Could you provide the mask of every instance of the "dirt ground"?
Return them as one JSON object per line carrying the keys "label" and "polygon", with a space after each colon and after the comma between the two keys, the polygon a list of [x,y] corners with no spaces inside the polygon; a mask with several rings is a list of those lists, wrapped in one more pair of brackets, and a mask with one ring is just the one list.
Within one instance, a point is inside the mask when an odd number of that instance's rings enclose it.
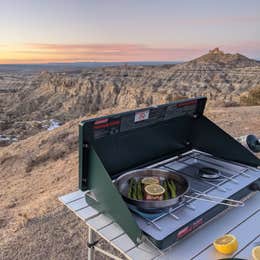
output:
{"label": "dirt ground", "polygon": [[[0,222],[0,259],[87,259],[86,241],[87,237],[87,228],[85,224],[68,210],[58,201],[57,197],[77,189],[78,177],[78,159],[77,154],[78,120],[74,120],[50,132],[42,132],[36,135],[8,146],[0,148]],[[260,106],[256,107],[246,107],[216,108],[206,112],[207,116],[233,136],[239,136],[254,133],[260,137]],[[112,250],[106,242],[102,241],[101,245],[120,256],[120,254]],[[96,259],[102,259],[100,255]]]}

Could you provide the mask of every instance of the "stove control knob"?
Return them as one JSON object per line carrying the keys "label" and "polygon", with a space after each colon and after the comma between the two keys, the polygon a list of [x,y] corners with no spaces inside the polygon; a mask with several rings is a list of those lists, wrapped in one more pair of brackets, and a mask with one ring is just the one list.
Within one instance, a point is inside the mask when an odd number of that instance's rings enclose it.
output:
{"label": "stove control knob", "polygon": [[253,135],[248,135],[246,139],[247,144],[250,149],[254,152],[256,153],[260,152],[260,142],[258,138],[257,140],[257,137]]}

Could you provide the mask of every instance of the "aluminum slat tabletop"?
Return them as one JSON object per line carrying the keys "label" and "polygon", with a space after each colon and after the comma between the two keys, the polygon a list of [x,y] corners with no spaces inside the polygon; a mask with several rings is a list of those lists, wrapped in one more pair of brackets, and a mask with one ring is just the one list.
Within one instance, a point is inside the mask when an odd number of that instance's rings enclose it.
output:
{"label": "aluminum slat tabletop", "polygon": [[[175,245],[165,252],[165,255],[159,259],[188,259],[205,260],[227,258],[227,256],[223,255],[217,253],[215,249],[213,248],[212,243],[216,238],[223,235],[227,233],[236,234],[233,232],[243,224],[250,216],[255,214],[259,210],[260,206],[260,193],[255,193],[252,197],[245,201],[245,206],[231,209],[227,211],[224,211],[222,215],[219,215],[209,223],[201,227],[200,229],[188,236],[182,241]],[[247,232],[243,233],[239,233],[237,237],[239,244],[244,241],[249,241]],[[255,223],[245,222],[247,229],[255,228],[259,235],[260,233],[260,228],[256,229]],[[203,251],[207,251],[208,255],[203,255]],[[260,227],[260,219],[258,219],[258,227]]]}
{"label": "aluminum slat tabletop", "polygon": [[[242,251],[247,248],[250,248],[250,243],[251,245],[253,240],[254,242],[258,236],[259,238],[260,228],[259,222],[260,220],[260,211],[256,211],[258,212],[254,213],[238,226],[229,232],[235,236],[239,239],[239,245],[238,250],[231,256],[233,257],[237,257],[241,255],[242,255]],[[223,258],[223,255],[215,250],[214,249],[212,244],[211,246],[206,249],[203,251],[196,257],[193,259],[219,259]],[[249,259],[250,255],[251,255],[251,250],[249,250],[250,252],[244,253],[244,257],[245,259]]]}
{"label": "aluminum slat tabletop", "polygon": [[116,249],[122,253],[126,258],[131,259],[153,259],[159,255],[160,251],[150,244],[143,243],[137,246],[133,243],[131,239],[127,236],[117,223],[115,223],[109,218],[101,213],[98,212],[93,208],[88,205],[85,199],[85,193],[81,191],[77,191],[72,193],[59,197],[59,200],[74,213],[83,220],[84,220],[87,225]]}
{"label": "aluminum slat tabletop", "polygon": [[227,256],[217,253],[211,243],[218,237],[228,233],[234,234],[237,238],[240,246],[233,256],[250,259],[251,251],[254,246],[260,241],[260,194],[258,191],[245,201],[245,206],[232,209],[225,211],[210,222],[196,231],[189,235],[178,243],[163,251],[156,248],[149,242],[145,241],[137,247],[120,227],[109,218],[98,212],[87,204],[84,198],[84,192],[78,191],[63,196],[58,199],[78,216],[85,221],[87,225],[118,250],[129,259],[177,259],[188,259],[205,260],[226,258]]}

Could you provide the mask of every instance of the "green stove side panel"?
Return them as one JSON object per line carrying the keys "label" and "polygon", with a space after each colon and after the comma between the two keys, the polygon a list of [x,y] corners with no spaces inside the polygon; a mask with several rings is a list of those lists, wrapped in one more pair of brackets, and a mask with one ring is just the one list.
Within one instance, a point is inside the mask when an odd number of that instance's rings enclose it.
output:
{"label": "green stove side panel", "polygon": [[240,143],[215,124],[205,116],[202,116],[194,120],[193,126],[193,130],[190,137],[191,138],[191,142],[194,148],[211,154],[217,157],[225,159],[225,160],[238,162],[244,164],[250,165],[254,167],[260,166],[260,160],[251,152]]}
{"label": "green stove side panel", "polygon": [[114,221],[118,223],[125,232],[131,238],[134,243],[140,242],[141,240],[142,233],[138,226],[134,220],[126,204],[123,200],[116,187],[112,182],[110,177],[103,165],[100,159],[92,147],[89,147],[87,152],[88,159],[87,170],[89,173],[87,183],[89,188],[94,194],[97,200],[97,201],[93,199],[86,195],[86,199],[88,204],[92,206],[106,215],[110,216]]}

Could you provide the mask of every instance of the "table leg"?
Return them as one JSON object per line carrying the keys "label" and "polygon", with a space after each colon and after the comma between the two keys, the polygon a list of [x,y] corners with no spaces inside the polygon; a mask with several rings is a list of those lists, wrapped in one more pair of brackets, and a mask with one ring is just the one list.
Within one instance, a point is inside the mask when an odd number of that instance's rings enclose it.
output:
{"label": "table leg", "polygon": [[[93,231],[89,226],[88,231],[88,245],[93,243],[94,241],[94,233]],[[88,247],[88,260],[94,260],[94,247],[90,246],[92,247]]]}

